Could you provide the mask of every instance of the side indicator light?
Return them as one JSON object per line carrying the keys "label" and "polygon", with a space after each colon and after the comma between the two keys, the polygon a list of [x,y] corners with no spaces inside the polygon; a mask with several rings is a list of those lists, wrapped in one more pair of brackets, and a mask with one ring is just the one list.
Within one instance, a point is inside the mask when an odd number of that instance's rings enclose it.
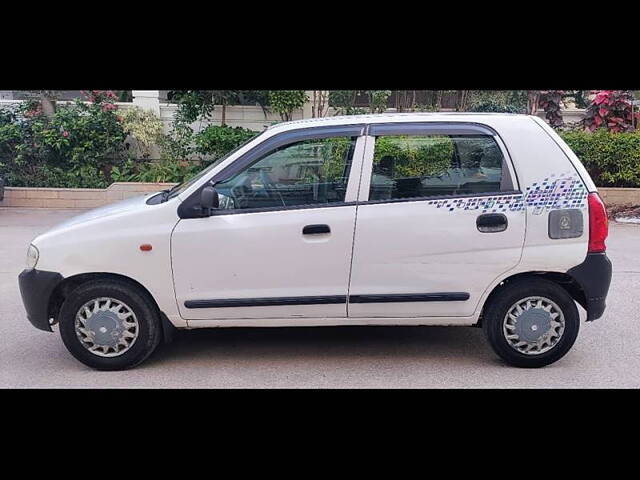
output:
{"label": "side indicator light", "polygon": [[141,244],[139,248],[140,248],[141,251],[151,251],[152,249],[152,245],[150,244]]}

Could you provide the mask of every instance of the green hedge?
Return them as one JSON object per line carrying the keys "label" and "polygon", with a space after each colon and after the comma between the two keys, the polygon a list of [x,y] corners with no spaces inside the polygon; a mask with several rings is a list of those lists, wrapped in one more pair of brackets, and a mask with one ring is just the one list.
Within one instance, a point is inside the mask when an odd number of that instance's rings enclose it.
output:
{"label": "green hedge", "polygon": [[640,187],[640,132],[628,133],[611,133],[603,129],[591,133],[580,131],[567,131],[559,134],[580,159],[588,171],[597,186],[606,187]]}
{"label": "green hedge", "polygon": [[[163,135],[151,129],[155,141],[159,144],[162,158],[156,161],[136,157],[134,152],[128,151],[125,142],[127,133],[140,135],[148,132],[148,116],[138,114],[138,118],[131,119],[127,112],[120,116],[114,103],[106,101],[87,103],[79,101],[58,107],[52,117],[47,117],[35,100],[0,109],[0,175],[6,186],[27,187],[53,187],[104,188],[114,181],[182,182],[204,168],[215,159],[221,157],[258,133],[244,128],[213,125],[196,134],[188,127],[170,135]],[[134,129],[141,124],[144,128]]]}
{"label": "green hedge", "polygon": [[216,158],[220,158],[255,136],[259,133],[251,130],[240,127],[235,127],[211,125],[194,135],[194,139],[197,153],[210,155]]}
{"label": "green hedge", "polygon": [[[163,158],[160,162],[139,161],[129,157],[124,146],[125,132],[114,105],[108,102],[87,104],[80,102],[60,107],[52,118],[45,117],[37,105],[31,102],[26,102],[16,109],[0,109],[0,175],[8,186],[69,187],[105,187],[112,181],[180,181],[193,175],[213,159],[221,156],[258,133],[241,128],[210,126],[195,135],[189,128],[186,135],[173,137],[165,136],[162,144]],[[611,133],[603,129],[592,133],[581,131],[567,131],[559,133],[581,160],[598,186],[609,187],[640,187],[640,133]],[[392,154],[401,160],[402,173],[409,176],[433,173],[425,170],[426,163],[419,161],[425,155],[439,159],[435,167],[446,164],[450,155],[450,142],[438,140],[431,145],[421,145],[401,150],[395,139],[386,137],[378,140],[375,161],[379,161],[384,154]],[[185,161],[193,154],[206,156],[200,161]]]}

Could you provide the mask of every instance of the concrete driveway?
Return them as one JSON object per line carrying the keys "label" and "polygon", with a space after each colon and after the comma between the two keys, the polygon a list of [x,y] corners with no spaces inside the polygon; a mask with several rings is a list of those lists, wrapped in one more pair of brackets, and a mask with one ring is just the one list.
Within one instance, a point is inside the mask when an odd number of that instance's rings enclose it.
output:
{"label": "concrete driveway", "polygon": [[181,332],[173,344],[161,347],[150,359],[136,369],[123,372],[96,372],[81,364],[68,354],[57,332],[53,334],[36,330],[27,321],[17,286],[17,275],[22,270],[27,246],[31,239],[51,226],[79,212],[66,210],[0,208],[0,387],[98,388],[102,387],[171,388],[207,387],[284,388],[307,387],[340,388],[485,387],[492,388],[525,387],[545,388],[602,387],[640,387],[640,225],[611,224],[608,252],[615,268],[605,316],[591,324],[582,323],[576,344],[565,358],[546,368],[534,370],[517,369],[505,365],[491,351],[480,329],[455,327],[348,327],[202,330]]}

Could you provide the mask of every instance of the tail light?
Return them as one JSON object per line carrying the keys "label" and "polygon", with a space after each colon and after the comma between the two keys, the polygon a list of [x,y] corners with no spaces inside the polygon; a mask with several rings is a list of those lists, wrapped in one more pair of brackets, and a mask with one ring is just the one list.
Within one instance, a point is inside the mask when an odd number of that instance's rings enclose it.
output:
{"label": "tail light", "polygon": [[608,220],[605,206],[598,193],[594,192],[588,194],[589,222],[589,236],[588,253],[601,253],[606,251],[605,241],[608,235]]}

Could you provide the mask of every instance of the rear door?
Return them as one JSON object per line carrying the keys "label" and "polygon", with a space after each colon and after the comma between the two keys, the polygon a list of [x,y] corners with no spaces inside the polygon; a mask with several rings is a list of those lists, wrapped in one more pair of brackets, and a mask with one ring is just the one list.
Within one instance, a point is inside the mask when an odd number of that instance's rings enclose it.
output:
{"label": "rear door", "polygon": [[348,307],[349,317],[465,317],[473,314],[484,291],[496,278],[517,265],[521,256],[525,232],[525,214],[522,193],[506,149],[495,131],[478,123],[426,123],[388,124],[372,125],[369,129],[359,197]]}

